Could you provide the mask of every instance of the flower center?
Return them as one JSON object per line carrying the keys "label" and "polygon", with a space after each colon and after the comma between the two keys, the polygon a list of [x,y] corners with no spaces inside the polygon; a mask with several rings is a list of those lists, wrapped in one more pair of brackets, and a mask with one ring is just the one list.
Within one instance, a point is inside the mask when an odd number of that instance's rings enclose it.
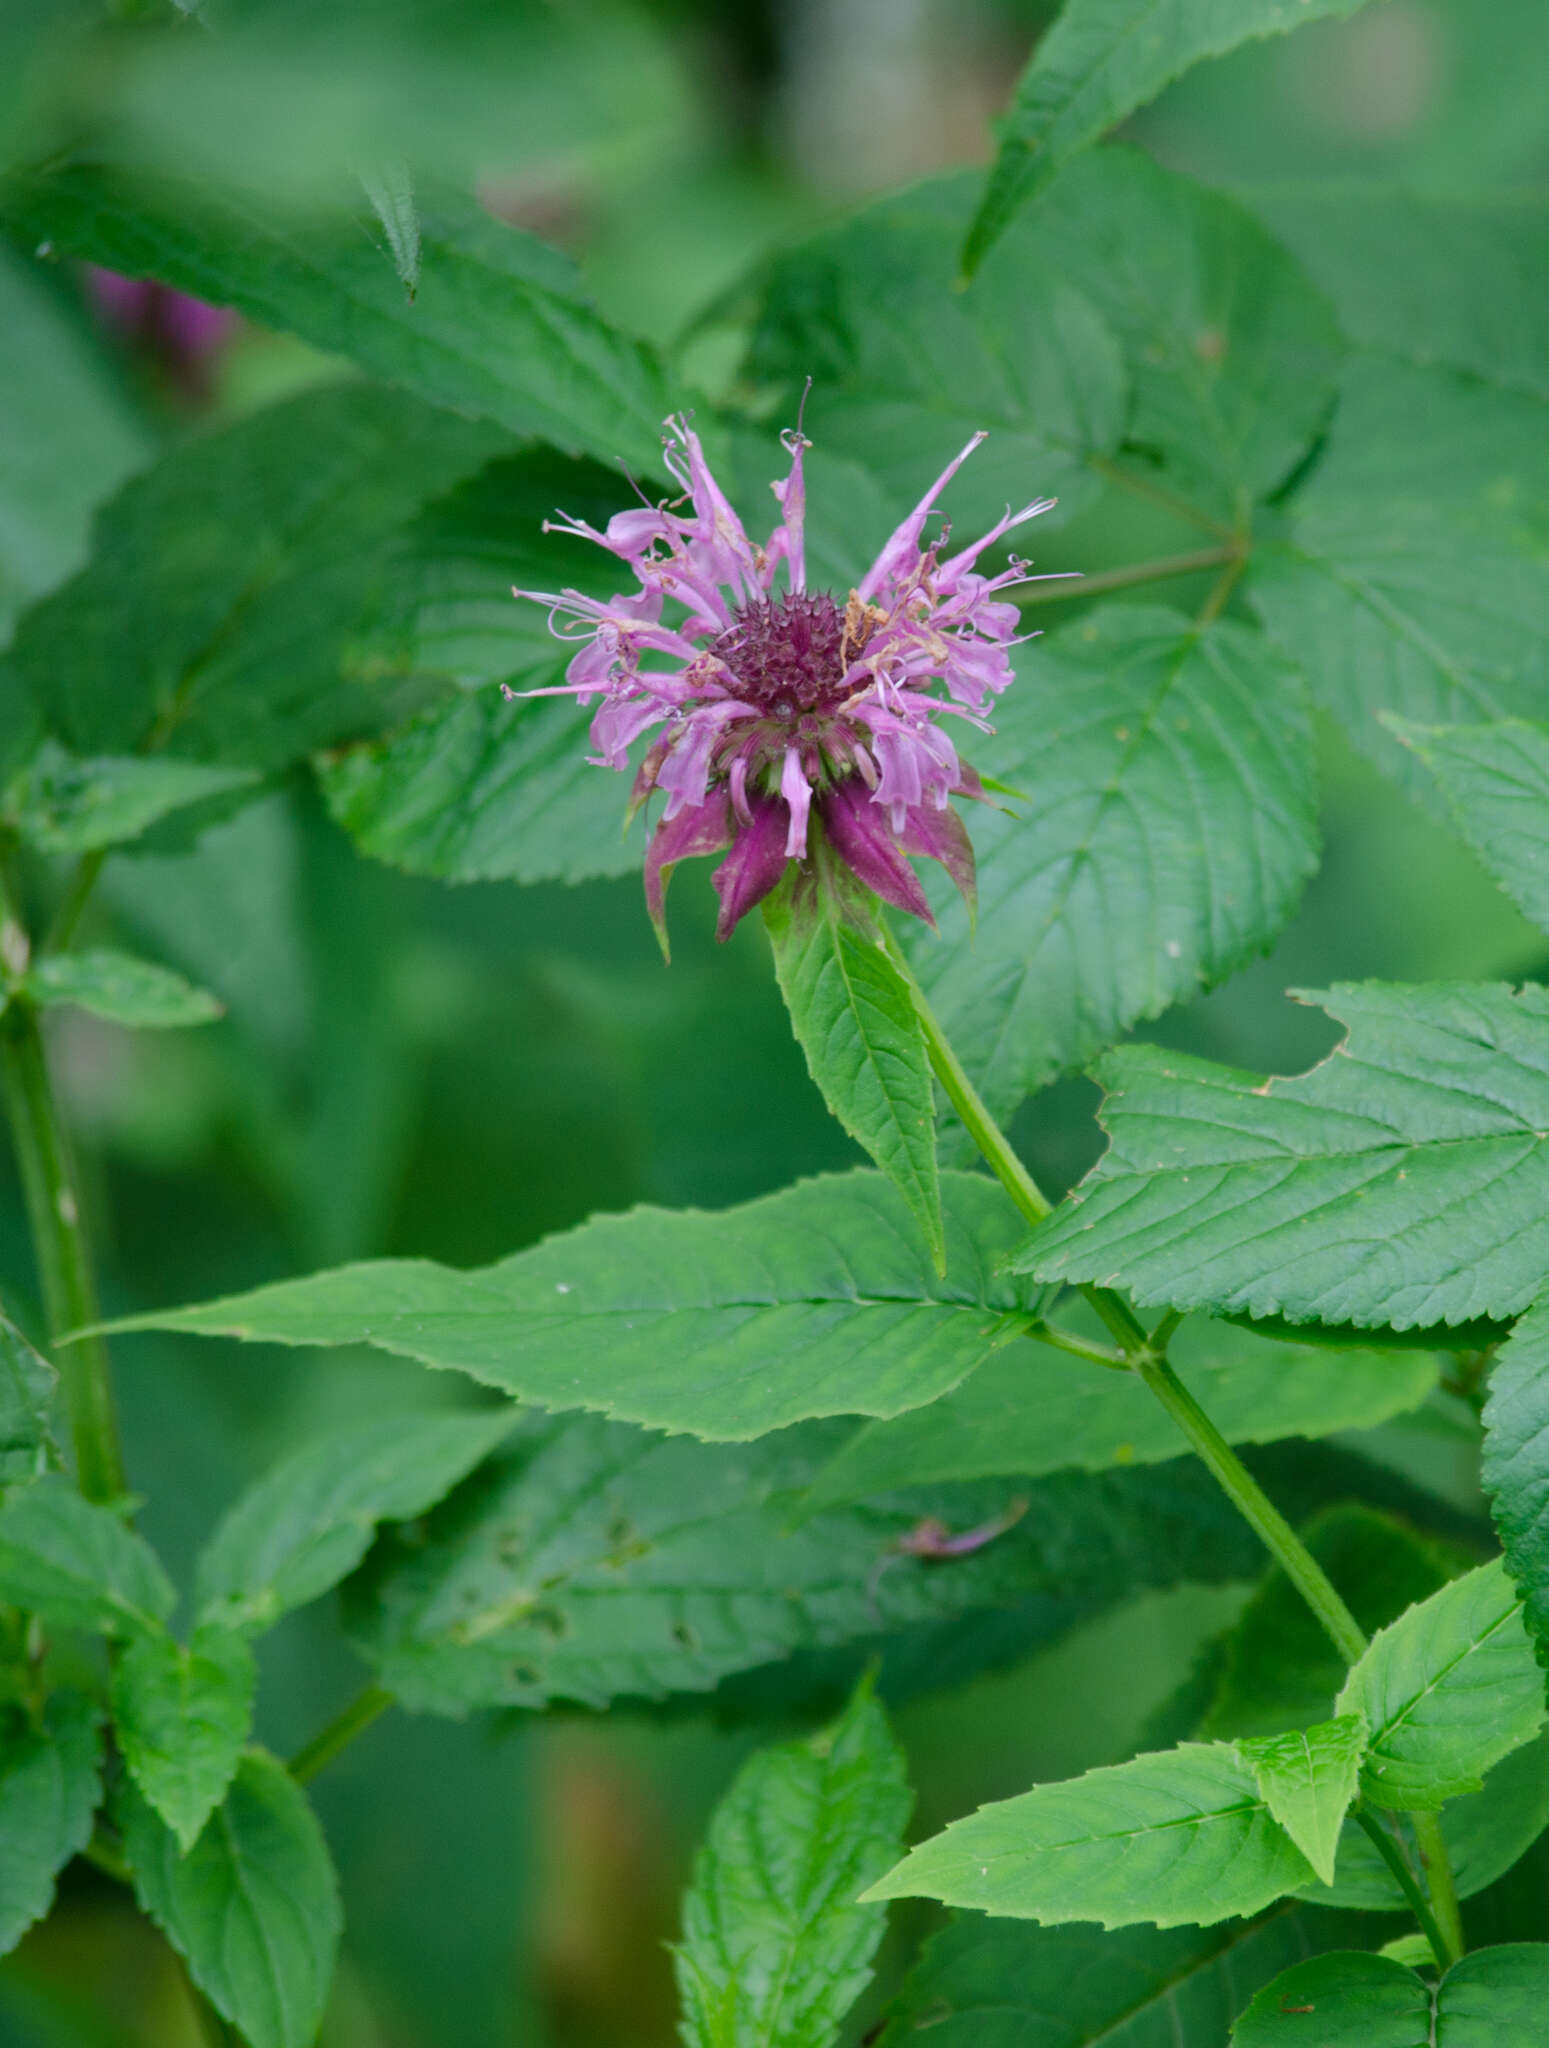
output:
{"label": "flower center", "polygon": [[776,718],[791,718],[800,713],[828,708],[838,700],[844,669],[842,651],[845,618],[830,595],[801,592],[750,601],[739,609],[730,628],[709,649],[737,678],[737,695]]}

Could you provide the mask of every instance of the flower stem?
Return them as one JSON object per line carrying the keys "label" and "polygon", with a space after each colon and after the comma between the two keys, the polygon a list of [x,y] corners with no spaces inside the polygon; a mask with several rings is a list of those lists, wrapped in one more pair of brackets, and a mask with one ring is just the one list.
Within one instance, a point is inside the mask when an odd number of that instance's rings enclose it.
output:
{"label": "flower stem", "polygon": [[1148,560],[1092,575],[1058,579],[1022,592],[1016,600],[1021,610],[1056,602],[1069,602],[1144,583],[1192,574],[1226,565],[1241,565],[1245,552],[1238,542],[1205,549]]}
{"label": "flower stem", "polygon": [[310,1781],[395,1702],[394,1694],[374,1683],[369,1685],[291,1759],[288,1768],[293,1779],[300,1785]]}
{"label": "flower stem", "polygon": [[1445,1969],[1460,1958],[1463,1952],[1460,1927],[1456,1947],[1446,1940],[1424,1892],[1399,1844],[1387,1828],[1363,1808],[1356,1807],[1351,1815],[1373,1843],[1407,1900],[1440,1968]]}

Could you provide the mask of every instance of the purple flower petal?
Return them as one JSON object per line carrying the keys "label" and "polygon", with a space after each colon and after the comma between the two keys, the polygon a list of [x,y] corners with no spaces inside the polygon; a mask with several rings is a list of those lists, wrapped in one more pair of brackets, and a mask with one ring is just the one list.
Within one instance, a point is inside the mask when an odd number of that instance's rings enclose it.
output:
{"label": "purple flower petal", "polygon": [[722,850],[732,838],[730,807],[724,792],[716,792],[701,806],[680,811],[675,817],[658,824],[647,851],[644,873],[645,893],[649,912],[665,957],[670,957],[665,920],[665,893],[673,867],[684,858],[713,854]]}
{"label": "purple flower petal", "polygon": [[976,912],[976,871],[973,847],[962,819],[951,805],[938,809],[927,803],[908,809],[900,836],[902,847],[908,853],[936,860],[944,867],[961,894],[972,918]]}
{"label": "purple flower petal", "polygon": [[828,791],[820,801],[822,821],[832,848],[865,885],[885,901],[935,927],[931,911],[920,884],[889,824],[887,806],[873,801],[861,782],[850,778]]}
{"label": "purple flower petal", "polygon": [[753,822],[739,831],[725,860],[717,868],[712,879],[721,903],[715,937],[724,943],[741,919],[776,887],[787,866],[788,810],[782,799],[760,794],[749,799]]}

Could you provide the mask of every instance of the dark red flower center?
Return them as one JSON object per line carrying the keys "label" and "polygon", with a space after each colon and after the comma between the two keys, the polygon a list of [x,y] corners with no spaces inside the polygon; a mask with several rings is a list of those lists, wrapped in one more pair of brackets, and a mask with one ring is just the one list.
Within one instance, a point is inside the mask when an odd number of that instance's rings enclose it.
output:
{"label": "dark red flower center", "polygon": [[843,672],[844,615],[829,594],[800,592],[749,601],[738,610],[730,627],[714,643],[710,651],[729,668],[737,680],[736,695],[774,717],[786,720],[800,713],[827,709],[838,703]]}

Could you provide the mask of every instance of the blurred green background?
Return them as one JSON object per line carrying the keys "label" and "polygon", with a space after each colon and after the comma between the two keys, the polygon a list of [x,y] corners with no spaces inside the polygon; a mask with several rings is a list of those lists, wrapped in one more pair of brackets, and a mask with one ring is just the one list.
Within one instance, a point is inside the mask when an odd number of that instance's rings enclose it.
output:
{"label": "blurred green background", "polygon": [[[205,835],[112,860],[90,915],[96,932],[165,959],[222,995],[229,1014],[209,1031],[133,1038],[73,1013],[53,1041],[62,1089],[82,1147],[109,1311],[202,1297],[329,1262],[390,1251],[477,1264],[606,1207],[734,1203],[848,1158],[792,1046],[757,929],[714,947],[707,870],[685,870],[674,892],[675,965],[663,970],[634,879],[577,888],[437,887],[362,862],[298,783]],[[486,0],[354,10],[270,2],[234,7],[169,61],[143,57],[130,16],[80,64],[69,6],[10,0],[0,24],[0,116],[10,153],[41,158],[83,117],[167,168],[264,183],[283,162],[289,200],[401,152],[478,185],[492,207],[573,250],[609,316],[679,351],[683,375],[716,395],[736,379],[740,276],[772,248],[870,192],[988,152],[988,127],[1051,8],[1008,0],[666,0],[634,9],[526,10]],[[444,1723],[390,1715],[315,1787],[343,1877],[349,1933],[328,2048],[653,2048],[674,2038],[668,1941],[689,1856],[713,1799],[758,1733],[717,1726],[705,1712]],[[1134,136],[1170,163],[1221,184],[1335,175],[1449,190],[1532,182],[1549,170],[1542,0],[1391,0],[1201,68],[1133,123]],[[0,244],[0,624],[82,558],[91,507],[158,447],[337,370],[296,343],[224,322],[190,355],[167,309]],[[1545,946],[1451,839],[1329,736],[1323,870],[1272,957],[1155,1027],[1156,1036],[1246,1066],[1296,1071],[1327,1049],[1332,1027],[1282,993],[1344,977],[1541,976]],[[1186,1589],[1104,1619],[1022,1666],[900,1710],[923,1816],[933,1827],[978,1801],[1118,1757],[1240,1594]],[[176,1572],[237,1487],[320,1422],[458,1399],[458,1387],[380,1356],[283,1354],[137,1337],[116,1356],[131,1470],[148,1495],[142,1525]],[[178,1977],[159,1941],[79,1864],[54,1919],[0,1970],[3,2048],[190,2041]],[[299,1614],[264,1644],[258,1736],[283,1752],[309,1735],[360,1682],[324,1608]],[[1070,1080],[1024,1109],[1015,1133],[1051,1190],[1069,1184],[1099,1150],[1090,1084]],[[1467,1499],[1470,1443],[1444,1403],[1380,1434],[1379,1453]],[[1071,523],[1038,566],[1094,569],[1179,546],[1164,516],[1137,512],[1122,531]],[[0,1293],[28,1310],[34,1284],[11,1159],[0,1152]],[[43,387],[13,373],[22,349],[57,382]],[[891,1955],[929,1919],[901,1912]]]}

